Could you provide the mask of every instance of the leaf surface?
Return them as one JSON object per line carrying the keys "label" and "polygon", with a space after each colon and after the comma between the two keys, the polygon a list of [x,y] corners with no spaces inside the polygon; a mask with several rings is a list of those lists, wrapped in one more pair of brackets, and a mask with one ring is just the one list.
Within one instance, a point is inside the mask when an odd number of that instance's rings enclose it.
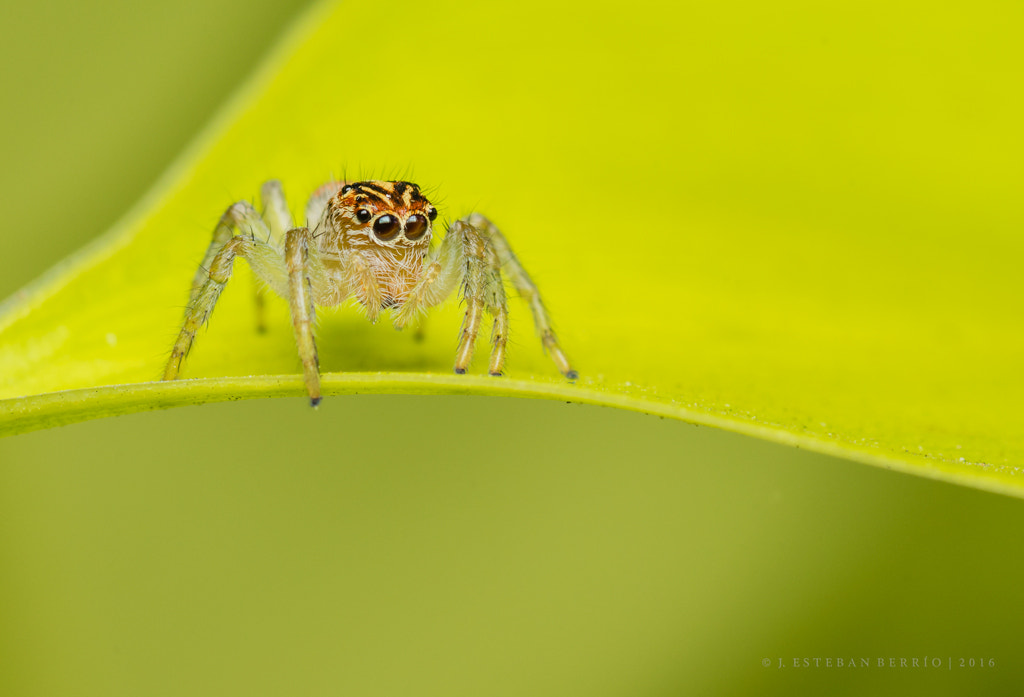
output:
{"label": "leaf surface", "polygon": [[321,312],[319,339],[325,394],[380,392],[509,394],[613,405],[720,427],[918,474],[1016,495],[1024,494],[1022,243],[1022,177],[1021,12],[993,2],[961,8],[871,3],[851,9],[788,1],[764,7],[687,7],[657,3],[520,3],[513,7],[440,3],[323,4],[298,24],[150,194],[110,233],[5,303],[0,310],[0,434],[131,411],[247,397],[304,394],[285,302],[270,302],[268,334],[254,332],[253,280],[242,262],[176,384],[155,384],[177,331],[189,283],[220,213],[233,201],[254,198],[263,180],[281,179],[297,217],[307,196],[328,177],[407,178],[421,183],[449,221],[478,209],[498,223],[541,289],[581,379],[574,385],[562,380],[535,340],[526,306],[513,298],[509,377],[487,379],[482,341],[472,376],[450,375],[461,308],[453,301],[429,318],[424,341],[366,321],[353,307]]}

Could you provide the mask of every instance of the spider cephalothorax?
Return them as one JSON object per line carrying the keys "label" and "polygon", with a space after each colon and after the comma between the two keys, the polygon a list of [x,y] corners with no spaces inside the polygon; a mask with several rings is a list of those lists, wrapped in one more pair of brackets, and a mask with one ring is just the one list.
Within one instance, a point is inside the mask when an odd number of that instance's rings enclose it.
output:
{"label": "spider cephalothorax", "polygon": [[[481,214],[472,214],[452,223],[438,248],[430,251],[437,210],[424,196],[417,185],[402,181],[330,182],[316,190],[306,206],[306,216],[312,227],[294,227],[279,181],[270,181],[261,188],[264,210],[262,215],[244,200],[231,206],[220,219],[203,262],[193,280],[189,309],[165,370],[164,380],[176,378],[197,330],[207,319],[231,275],[234,258],[241,255],[270,289],[288,300],[307,389],[313,406],[320,402],[319,366],[313,332],[315,305],[333,306],[353,297],[363,306],[370,321],[376,321],[381,310],[391,310],[396,328],[402,328],[421,312],[442,302],[460,285],[467,306],[455,362],[455,373],[466,373],[485,311],[493,317],[490,374],[502,375],[509,327],[503,273],[529,304],[542,342],[561,372],[571,380],[577,377],[555,336],[539,293],[499,230]],[[262,308],[262,292],[257,293],[257,306]],[[234,235],[239,228],[247,234]]]}
{"label": "spider cephalothorax", "polygon": [[[313,232],[327,274],[341,286],[349,285],[363,305],[376,304],[382,309],[402,304],[419,277],[432,240],[432,224],[437,216],[437,210],[422,194],[418,186],[409,182],[362,181],[346,184],[336,183],[322,188],[319,193],[324,196],[336,191],[327,201],[323,211],[311,210],[311,221],[319,222]],[[367,268],[380,291],[378,298],[372,285],[350,277],[360,268]],[[371,319],[376,319],[376,312],[370,311]]]}

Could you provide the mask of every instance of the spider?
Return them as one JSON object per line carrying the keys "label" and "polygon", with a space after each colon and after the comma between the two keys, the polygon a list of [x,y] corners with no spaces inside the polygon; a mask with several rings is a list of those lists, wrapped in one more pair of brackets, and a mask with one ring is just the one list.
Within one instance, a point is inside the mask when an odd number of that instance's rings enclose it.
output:
{"label": "spider", "polygon": [[[364,307],[368,320],[376,322],[382,310],[390,310],[395,327],[401,329],[428,308],[441,304],[460,284],[466,308],[453,370],[466,373],[485,311],[493,316],[489,375],[500,376],[504,367],[509,325],[503,274],[528,302],[541,340],[558,369],[571,381],[579,378],[557,340],[537,288],[508,245],[502,233],[485,217],[475,212],[451,224],[437,249],[430,250],[437,212],[415,184],[403,181],[329,182],[315,191],[306,205],[306,216],[316,227],[294,227],[280,182],[275,180],[261,186],[262,216],[247,200],[232,204],[221,217],[202,263],[194,277],[185,318],[162,379],[175,380],[199,328],[206,322],[232,273],[234,259],[241,256],[269,289],[288,300],[310,405],[317,406],[321,399],[318,353],[313,332],[316,305],[336,306],[353,297]],[[262,290],[257,291],[257,309],[262,319]]]}

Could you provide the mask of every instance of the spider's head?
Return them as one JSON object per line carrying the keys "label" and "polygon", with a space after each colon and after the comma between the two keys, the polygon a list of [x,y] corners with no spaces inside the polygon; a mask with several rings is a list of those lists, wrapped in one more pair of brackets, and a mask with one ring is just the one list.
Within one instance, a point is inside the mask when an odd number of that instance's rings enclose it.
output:
{"label": "spider's head", "polygon": [[432,234],[432,225],[437,216],[437,209],[424,197],[416,184],[403,181],[359,181],[345,184],[331,202],[335,222],[352,238],[357,237],[376,246],[393,247],[428,247]]}

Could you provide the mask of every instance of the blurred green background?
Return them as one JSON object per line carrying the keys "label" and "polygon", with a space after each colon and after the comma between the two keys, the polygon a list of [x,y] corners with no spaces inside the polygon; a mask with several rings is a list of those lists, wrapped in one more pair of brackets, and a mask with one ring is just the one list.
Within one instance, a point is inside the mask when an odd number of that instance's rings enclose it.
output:
{"label": "blurred green background", "polygon": [[[491,398],[358,397],[336,397],[312,415],[300,399],[215,405],[112,419],[0,440],[0,695],[275,694],[741,694],[848,693],[1009,694],[1024,678],[1018,625],[1024,606],[1018,590],[1024,569],[1017,550],[1024,510],[1018,501],[917,479],[684,424],[599,408]],[[163,5],[53,3],[3,7],[0,110],[6,223],[0,235],[0,294],[7,295],[113,223],[151,184],[305,4],[211,0]],[[925,659],[941,658],[942,668],[878,668],[877,661]],[[870,659],[871,668],[825,668],[825,659]],[[804,658],[823,667],[793,668]]]}

